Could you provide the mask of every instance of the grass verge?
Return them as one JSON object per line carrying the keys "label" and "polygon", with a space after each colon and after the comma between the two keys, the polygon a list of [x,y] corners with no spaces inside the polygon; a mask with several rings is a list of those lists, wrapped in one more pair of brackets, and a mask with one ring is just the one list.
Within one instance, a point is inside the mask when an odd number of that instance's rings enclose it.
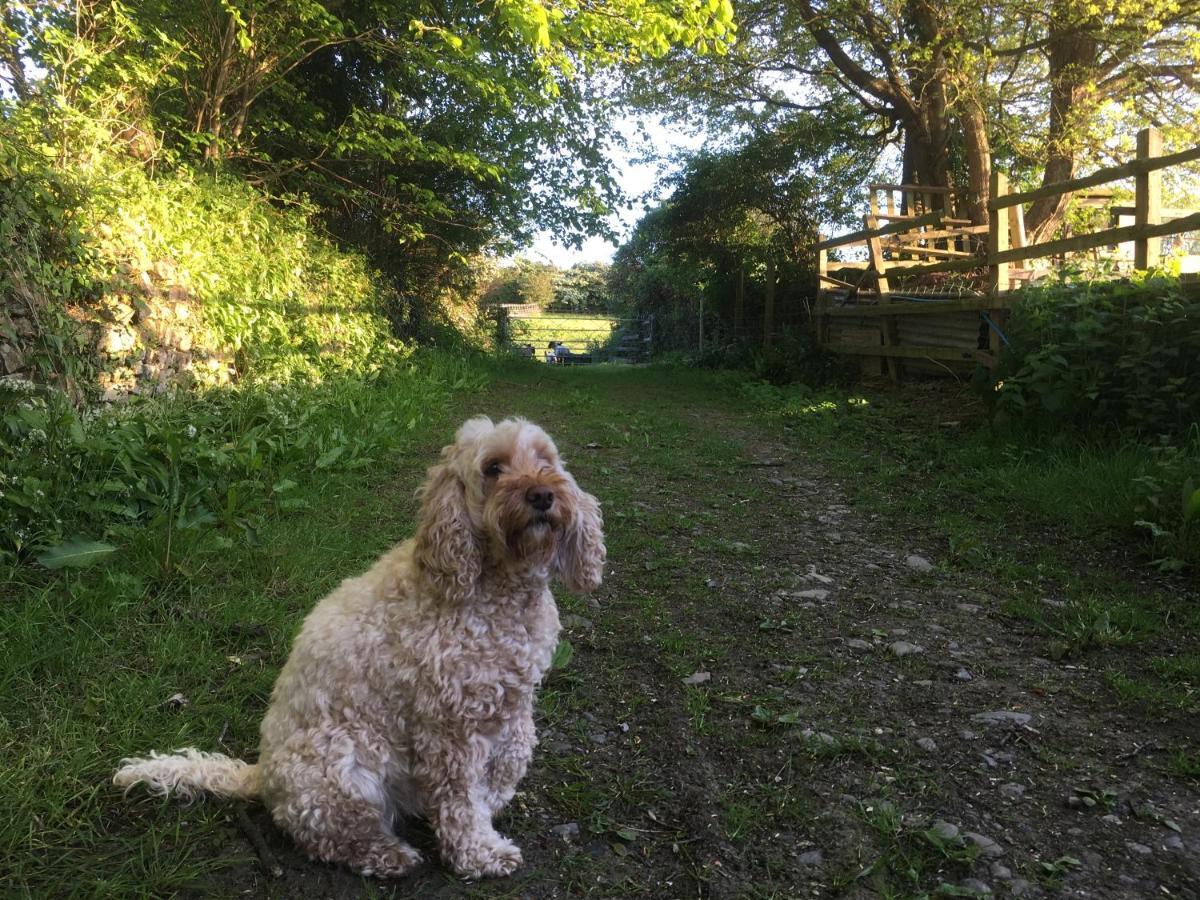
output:
{"label": "grass verge", "polygon": [[[484,362],[433,354],[368,381],[336,381],[129,408],[68,427],[56,442],[53,427],[38,437],[50,450],[26,460],[18,488],[41,477],[43,512],[104,541],[114,549],[87,570],[41,568],[13,534],[0,576],[0,644],[6,648],[0,668],[0,852],[9,888],[34,896],[166,896],[192,885],[238,858],[196,859],[231,812],[220,803],[198,804],[184,815],[161,816],[161,803],[141,798],[115,816],[111,772],[121,756],[192,745],[239,755],[255,753],[259,717],[299,621],[322,594],[410,532],[414,486],[456,424],[461,396],[473,396],[491,376]],[[51,527],[24,538],[38,543],[63,532]],[[24,409],[45,414],[45,403]],[[108,492],[122,502],[113,509]]]}

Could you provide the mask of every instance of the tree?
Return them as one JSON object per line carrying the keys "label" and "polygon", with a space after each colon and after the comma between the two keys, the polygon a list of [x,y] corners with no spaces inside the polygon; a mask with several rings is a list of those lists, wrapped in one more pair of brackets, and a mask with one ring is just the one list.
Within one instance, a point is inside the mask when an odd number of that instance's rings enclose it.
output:
{"label": "tree", "polygon": [[[727,56],[696,61],[680,50],[641,80],[639,95],[648,105],[700,108],[724,123],[776,124],[799,112],[823,113],[851,101],[861,114],[861,138],[900,144],[904,182],[964,188],[972,202],[968,210],[975,222],[985,221],[991,156],[998,155],[1019,174],[1051,183],[1069,178],[1080,161],[1104,159],[1117,109],[1142,106],[1151,119],[1175,125],[1180,139],[1194,141],[1200,130],[1195,79],[1200,40],[1199,0],[1098,0],[1053,0],[1047,7],[1010,0],[965,3],[959,0],[749,0],[738,7],[740,43]],[[1036,205],[1029,218],[1036,234],[1049,233],[1061,219],[1060,203]]]}
{"label": "tree", "polygon": [[[579,0],[452,0],[435,6],[416,0],[296,0],[151,0],[135,4],[58,0],[43,4],[5,4],[0,41],[0,70],[20,95],[30,141],[51,140],[64,163],[123,145],[160,167],[201,165],[242,175],[277,198],[304,195],[319,204],[324,226],[340,240],[361,248],[420,308],[474,252],[515,246],[539,226],[568,237],[599,229],[620,195],[606,163],[608,107],[592,75],[688,44],[696,52],[719,52],[732,38],[731,7],[711,0],[619,0],[599,6]],[[35,91],[17,80],[27,64],[46,73]]]}
{"label": "tree", "polygon": [[609,263],[578,263],[560,274],[556,288],[553,304],[553,308],[571,312],[612,312],[612,301],[608,288]]}
{"label": "tree", "polygon": [[544,309],[555,301],[562,272],[552,264],[535,262],[525,259],[518,259],[510,266],[498,270],[485,292],[485,302],[491,305],[532,305]]}
{"label": "tree", "polygon": [[705,298],[706,332],[735,331],[745,324],[743,313],[767,294],[768,284],[776,275],[788,296],[810,293],[814,285],[813,248],[821,224],[845,219],[841,197],[850,186],[860,184],[873,163],[873,148],[867,143],[858,154],[842,150],[842,131],[846,123],[806,113],[792,116],[777,127],[748,135],[738,146],[722,152],[696,154],[669,182],[673,189],[667,201],[647,214],[638,224],[631,238],[616,253],[609,282],[615,299],[641,314],[653,313],[661,345],[669,346],[672,329],[680,345],[694,346],[700,297]]}

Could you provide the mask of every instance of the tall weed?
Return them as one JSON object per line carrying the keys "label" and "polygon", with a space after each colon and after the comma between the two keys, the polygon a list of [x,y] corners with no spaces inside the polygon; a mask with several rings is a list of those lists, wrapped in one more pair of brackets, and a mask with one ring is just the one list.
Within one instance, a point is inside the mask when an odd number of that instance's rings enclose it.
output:
{"label": "tall weed", "polygon": [[480,385],[484,376],[470,357],[425,351],[363,376],[332,377],[320,382],[256,383],[167,399],[135,401],[107,409],[79,411],[56,390],[40,388],[28,382],[0,381],[0,563],[28,560],[69,540],[119,540],[129,529],[154,528],[162,533],[160,565],[170,569],[173,542],[180,533],[216,528],[222,541],[253,541],[266,515],[303,503],[291,497],[299,485],[382,462],[419,423],[456,391]]}
{"label": "tall weed", "polygon": [[1145,276],[1127,281],[1067,281],[1026,290],[1012,311],[1006,331],[1010,340],[989,393],[998,425],[1051,431],[1072,430],[1130,431],[1145,435],[1184,434],[1200,417],[1200,297],[1186,292],[1177,278]]}

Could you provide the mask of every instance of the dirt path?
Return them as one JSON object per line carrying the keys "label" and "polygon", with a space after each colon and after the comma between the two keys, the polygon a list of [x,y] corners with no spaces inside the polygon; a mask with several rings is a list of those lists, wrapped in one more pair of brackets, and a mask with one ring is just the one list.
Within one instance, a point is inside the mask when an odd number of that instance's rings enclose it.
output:
{"label": "dirt path", "polygon": [[[227,871],[225,885],[240,896],[345,896],[876,897],[961,896],[1200,897],[1200,801],[1195,783],[1170,778],[1154,760],[1170,743],[1149,721],[1124,715],[1104,703],[1101,673],[1044,659],[1045,641],[1003,617],[997,595],[939,565],[938,551],[845,499],[841,487],[717,388],[649,380],[633,374],[549,373],[505,383],[470,411],[528,415],[551,431],[581,483],[604,501],[612,567],[595,599],[560,598],[574,659],[551,678],[542,695],[539,749],[530,775],[500,827],[523,847],[527,865],[511,879],[465,886],[433,864],[403,884],[378,885],[303,860],[258,808],[249,811],[285,872],[269,880],[249,861]],[[251,853],[241,833],[231,825],[228,853]]]}

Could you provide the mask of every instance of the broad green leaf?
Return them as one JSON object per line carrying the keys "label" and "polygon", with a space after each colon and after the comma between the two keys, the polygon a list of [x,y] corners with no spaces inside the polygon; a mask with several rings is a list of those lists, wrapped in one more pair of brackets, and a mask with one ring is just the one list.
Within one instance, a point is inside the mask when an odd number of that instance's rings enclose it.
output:
{"label": "broad green leaf", "polygon": [[342,454],[346,450],[345,445],[337,445],[319,456],[315,464],[316,469],[325,469],[330,467]]}
{"label": "broad green leaf", "polygon": [[1183,518],[1185,522],[1190,522],[1200,517],[1200,488],[1195,488],[1190,495],[1185,498],[1183,509]]}
{"label": "broad green leaf", "polygon": [[568,666],[572,659],[574,651],[573,646],[568,640],[560,640],[556,647],[551,660],[551,670],[557,670],[562,669]]}
{"label": "broad green leaf", "polygon": [[107,543],[80,538],[73,538],[63,543],[48,549],[37,557],[38,562],[47,569],[54,570],[65,568],[87,568],[116,551],[116,547]]}

